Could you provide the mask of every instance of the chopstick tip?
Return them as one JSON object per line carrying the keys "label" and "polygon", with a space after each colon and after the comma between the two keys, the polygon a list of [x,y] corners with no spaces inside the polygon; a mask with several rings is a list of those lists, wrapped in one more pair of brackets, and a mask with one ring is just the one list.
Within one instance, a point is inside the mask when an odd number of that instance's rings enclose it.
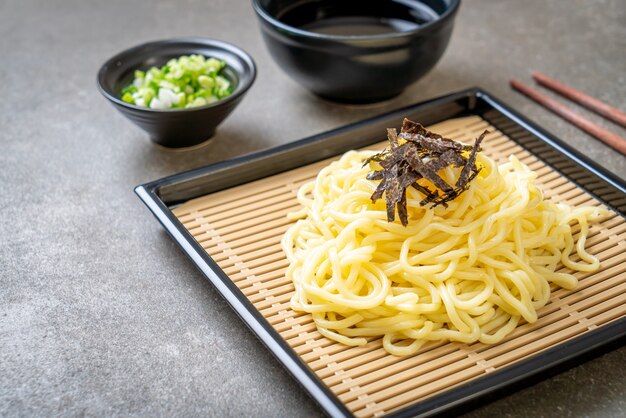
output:
{"label": "chopstick tip", "polygon": [[531,73],[532,78],[535,80],[536,80],[547,77],[545,75],[538,71],[535,71]]}

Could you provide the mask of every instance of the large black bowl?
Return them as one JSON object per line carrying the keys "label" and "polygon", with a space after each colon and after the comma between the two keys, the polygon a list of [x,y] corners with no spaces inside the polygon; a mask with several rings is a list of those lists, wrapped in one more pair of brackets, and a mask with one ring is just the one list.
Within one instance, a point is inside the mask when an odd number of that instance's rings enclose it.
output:
{"label": "large black bowl", "polygon": [[[192,146],[205,141],[213,135],[217,126],[228,116],[239,103],[255,79],[256,71],[254,62],[248,54],[238,47],[221,41],[198,38],[165,40],[146,43],[126,50],[111,58],[100,68],[97,79],[100,91],[121,113],[148,133],[153,141],[164,146],[176,148]],[[233,92],[230,96],[205,106],[186,109],[157,110],[126,103],[120,99],[120,91],[133,80],[135,70],[146,70],[154,66],[160,67],[171,59],[190,54],[198,54],[226,61],[226,66],[222,71],[222,75],[229,79],[233,86]]]}
{"label": "large black bowl", "polygon": [[[270,53],[282,69],[299,83],[316,94],[333,100],[354,103],[380,101],[397,95],[429,71],[441,57],[449,42],[460,0],[338,0],[333,2],[326,0],[253,0],[253,6],[260,21],[262,34]],[[340,18],[359,16],[388,19],[395,10],[406,6],[415,7],[415,13],[420,13],[420,8],[432,12],[430,21],[410,30],[370,35],[343,35],[320,33],[308,30],[297,23],[314,23],[332,17]]]}

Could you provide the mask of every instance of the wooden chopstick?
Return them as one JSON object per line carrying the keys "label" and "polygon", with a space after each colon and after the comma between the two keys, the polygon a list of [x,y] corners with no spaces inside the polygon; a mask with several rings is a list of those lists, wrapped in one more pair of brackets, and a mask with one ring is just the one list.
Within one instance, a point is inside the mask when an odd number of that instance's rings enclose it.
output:
{"label": "wooden chopstick", "polygon": [[554,113],[560,116],[591,135],[602,141],[609,146],[626,156],[626,140],[618,135],[598,125],[577,113],[570,108],[556,100],[524,84],[517,80],[511,80],[510,83],[512,87],[538,103]]}
{"label": "wooden chopstick", "polygon": [[626,128],[626,113],[623,112],[599,100],[547,76],[539,72],[535,72],[531,75],[535,81],[547,88],[563,96],[580,105],[585,107],[614,122]]}

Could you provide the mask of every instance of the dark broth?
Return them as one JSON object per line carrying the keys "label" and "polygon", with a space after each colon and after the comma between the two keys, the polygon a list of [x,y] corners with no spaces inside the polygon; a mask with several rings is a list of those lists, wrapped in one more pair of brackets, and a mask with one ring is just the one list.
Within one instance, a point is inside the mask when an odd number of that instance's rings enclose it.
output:
{"label": "dark broth", "polygon": [[299,2],[282,12],[277,18],[284,23],[297,28],[322,34],[350,36],[359,35],[375,35],[389,33],[410,31],[418,28],[422,25],[438,18],[438,14],[430,7],[420,1],[382,0],[319,0]]}

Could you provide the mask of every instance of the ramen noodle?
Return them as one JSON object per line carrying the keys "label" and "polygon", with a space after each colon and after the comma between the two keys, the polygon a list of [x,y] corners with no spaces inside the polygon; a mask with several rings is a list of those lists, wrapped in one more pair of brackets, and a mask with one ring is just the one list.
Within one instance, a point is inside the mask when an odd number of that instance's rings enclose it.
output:
{"label": "ramen noodle", "polygon": [[[320,334],[351,347],[363,345],[373,338],[382,337],[384,350],[394,355],[412,355],[427,341],[447,341],[496,343],[512,332],[521,321],[533,322],[537,320],[537,310],[548,303],[551,283],[570,290],[578,284],[574,274],[558,271],[563,265],[570,270],[588,272],[599,269],[599,260],[584,250],[590,222],[596,221],[608,213],[606,209],[592,206],[576,208],[546,200],[535,182],[537,175],[513,156],[501,166],[480,152],[475,163],[482,168],[466,191],[445,206],[419,206],[425,195],[411,187],[406,189],[407,227],[398,222],[388,222],[384,200],[370,200],[378,182],[365,179],[370,169],[363,164],[374,151],[351,151],[320,171],[315,180],[302,186],[297,193],[303,209],[289,216],[297,220],[284,235],[282,246],[290,262],[287,275],[295,285],[291,308],[311,314]],[[451,185],[459,175],[460,168],[450,166],[437,173]],[[577,240],[573,237],[573,228],[578,223],[580,230]]]}

